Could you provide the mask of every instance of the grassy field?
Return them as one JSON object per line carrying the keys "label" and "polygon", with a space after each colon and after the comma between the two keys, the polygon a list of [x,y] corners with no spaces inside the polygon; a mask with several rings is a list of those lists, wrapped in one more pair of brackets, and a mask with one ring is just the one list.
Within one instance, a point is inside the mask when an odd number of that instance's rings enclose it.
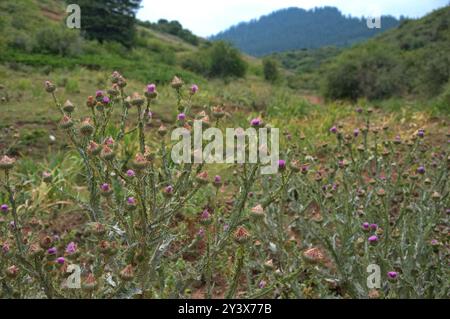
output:
{"label": "grassy field", "polygon": [[[319,92],[290,85],[292,70],[281,70],[282,78],[273,83],[264,80],[261,60],[245,56],[247,72],[244,78],[214,78],[183,69],[184,59],[208,50],[208,44],[191,45],[174,36],[139,26],[138,47],[128,51],[114,43],[101,44],[84,40],[80,46],[82,53],[63,55],[10,46],[0,52],[0,244],[2,257],[0,263],[0,298],[419,298],[449,298],[448,266],[449,166],[449,111],[434,99],[425,100],[410,95],[377,101],[361,98],[354,100],[325,100]],[[264,127],[280,128],[280,158],[278,174],[262,175],[259,170],[261,163],[231,164],[176,164],[168,155],[175,143],[169,138],[172,129],[183,126],[190,131],[193,119],[202,119],[203,125],[221,128],[248,128],[254,119],[262,120]],[[6,40],[17,39],[39,25],[38,13],[43,11],[57,26],[59,9],[54,1],[39,2],[29,0],[28,20],[19,23],[23,28],[12,31],[11,8],[21,5],[10,2],[0,5],[0,25],[10,31]],[[65,289],[69,265],[80,266],[81,289]],[[374,264],[381,268],[379,288],[367,286],[367,267]],[[87,106],[88,96],[96,96],[97,89],[103,92],[94,105]],[[171,81],[176,74],[185,82],[180,89]],[[126,87],[113,87],[124,79],[113,71],[118,71],[126,80]],[[68,99],[76,107],[73,111],[63,106]],[[157,98],[152,95],[151,83],[156,83]],[[145,116],[147,108],[153,113],[150,120]],[[192,84],[198,85],[199,91],[192,91]],[[180,112],[187,118],[180,121]]]}

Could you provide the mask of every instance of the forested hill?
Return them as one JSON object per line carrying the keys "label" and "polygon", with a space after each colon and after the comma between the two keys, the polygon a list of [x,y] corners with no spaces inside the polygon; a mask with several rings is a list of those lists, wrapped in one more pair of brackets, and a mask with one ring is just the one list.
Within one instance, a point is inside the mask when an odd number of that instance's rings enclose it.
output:
{"label": "forested hill", "polygon": [[283,9],[249,22],[243,22],[210,38],[214,40],[227,40],[246,53],[257,56],[290,50],[310,48],[317,48],[325,46],[348,46],[356,42],[362,41],[397,26],[400,21],[391,16],[382,16],[381,21],[381,29],[371,29],[367,27],[366,18],[360,18],[345,16],[336,7],[324,7],[307,10],[296,8]]}

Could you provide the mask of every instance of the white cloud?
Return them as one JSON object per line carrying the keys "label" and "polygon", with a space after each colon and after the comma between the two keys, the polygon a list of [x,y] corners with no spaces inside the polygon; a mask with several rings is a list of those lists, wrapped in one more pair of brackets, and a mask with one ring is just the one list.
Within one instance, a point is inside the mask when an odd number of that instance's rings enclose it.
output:
{"label": "white cloud", "polygon": [[336,6],[345,14],[350,14],[356,16],[368,16],[380,13],[398,16],[403,15],[411,17],[420,17],[434,9],[448,4],[448,0],[365,0],[164,0],[160,1],[150,0],[142,0],[142,8],[138,13],[138,19],[156,21],[161,18],[172,20],[177,20],[184,26],[200,36],[206,36],[214,34],[242,21],[247,21],[269,13],[275,10],[290,7],[298,7],[309,9],[318,6]]}

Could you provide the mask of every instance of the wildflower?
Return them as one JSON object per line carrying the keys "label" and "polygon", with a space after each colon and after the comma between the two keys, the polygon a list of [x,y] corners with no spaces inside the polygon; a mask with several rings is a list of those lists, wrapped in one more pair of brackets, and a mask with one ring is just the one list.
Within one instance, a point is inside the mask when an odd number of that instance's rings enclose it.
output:
{"label": "wildflower", "polygon": [[19,272],[20,269],[17,266],[13,265],[9,267],[8,267],[5,272],[8,277],[14,279],[12,278],[16,278],[18,276]]}
{"label": "wildflower", "polygon": [[167,133],[167,127],[163,124],[162,123],[158,130],[158,134],[162,137],[166,135]]}
{"label": "wildflower", "polygon": [[163,194],[167,197],[169,197],[173,195],[174,191],[174,190],[173,186],[169,185],[170,186],[165,187],[163,191]]}
{"label": "wildflower", "polygon": [[204,228],[200,228],[198,232],[197,233],[197,237],[199,238],[203,238],[205,234],[205,232]]}
{"label": "wildflower", "polygon": [[398,273],[394,271],[389,271],[387,274],[389,280],[392,281],[396,281],[398,277]]}
{"label": "wildflower", "polygon": [[60,127],[63,129],[68,129],[72,127],[74,123],[70,117],[66,115],[64,115],[60,122]]}
{"label": "wildflower", "polygon": [[57,263],[61,265],[63,265],[65,262],[65,258],[63,257],[58,257],[56,260]]}
{"label": "wildflower", "polygon": [[153,99],[157,97],[156,85],[154,84],[148,84],[145,91],[145,96],[149,99]]}
{"label": "wildflower", "polygon": [[219,187],[222,185],[222,181],[221,176],[217,175],[214,178],[214,183],[213,181],[214,186],[218,188]]}
{"label": "wildflower", "polygon": [[103,91],[99,90],[97,90],[96,93],[96,97],[97,101],[101,101],[103,97],[103,93],[104,95]]}
{"label": "wildflower", "polygon": [[131,105],[140,107],[141,106],[145,103],[145,101],[143,97],[139,94],[136,92],[132,94],[131,101],[130,100]]}
{"label": "wildflower", "polygon": [[135,171],[131,169],[129,169],[128,171],[127,169],[126,175],[129,177],[135,177]]}
{"label": "wildflower", "polygon": [[368,231],[370,228],[370,226],[368,222],[364,222],[362,225],[363,230]]}
{"label": "wildflower", "polygon": [[360,132],[360,131],[357,127],[355,130],[354,128],[353,135],[354,137],[358,137],[358,136]]}
{"label": "wildflower", "polygon": [[40,247],[44,248],[45,249],[51,248],[50,247],[53,241],[51,237],[47,236],[46,236],[42,238],[39,243]]}
{"label": "wildflower", "polygon": [[82,283],[82,289],[88,291],[93,291],[97,286],[97,282],[93,274],[91,273],[89,273],[85,280]]}
{"label": "wildflower", "polygon": [[309,169],[309,166],[307,165],[303,165],[301,168],[301,173],[305,175],[305,173],[306,175]]}
{"label": "wildflower", "polygon": [[190,94],[193,95],[197,93],[199,89],[197,85],[195,84],[193,84],[190,89]]}
{"label": "wildflower", "polygon": [[75,242],[71,242],[66,246],[66,250],[65,250],[67,254],[71,255],[76,253],[77,251],[77,244]]}
{"label": "wildflower", "polygon": [[246,243],[250,238],[250,235],[246,228],[242,226],[239,226],[235,232],[234,235],[234,239],[237,243],[242,244]]}
{"label": "wildflower", "polygon": [[441,199],[442,196],[439,192],[435,191],[434,191],[431,196],[433,200],[437,200],[436,201]]}
{"label": "wildflower", "polygon": [[417,136],[421,138],[424,138],[425,134],[425,131],[423,129],[419,129],[417,133]]}
{"label": "wildflower", "polygon": [[361,112],[362,114],[363,110],[361,107],[357,107],[355,111],[360,114]]}
{"label": "wildflower", "polygon": [[222,118],[225,114],[225,113],[222,107],[218,106],[216,106],[212,108],[212,114],[214,118],[218,119]]}
{"label": "wildflower", "polygon": [[133,265],[129,264],[121,271],[119,275],[121,279],[125,281],[129,281],[133,279],[134,275]]}
{"label": "wildflower", "polygon": [[6,213],[4,214],[8,213],[9,209],[9,206],[7,204],[2,204],[0,207],[0,211],[1,209],[2,213]]}
{"label": "wildflower", "polygon": [[196,175],[196,179],[199,184],[207,184],[208,182],[208,173],[205,171],[203,171]]}
{"label": "wildflower", "polygon": [[422,175],[425,174],[425,168],[423,166],[419,166],[417,169],[417,173]]}
{"label": "wildflower", "polygon": [[379,299],[381,295],[379,290],[375,289],[373,289],[369,291],[368,294],[369,299]]}
{"label": "wildflower", "polygon": [[258,283],[258,287],[261,289],[265,288],[266,284],[266,281],[262,280]]}
{"label": "wildflower", "polygon": [[386,191],[382,188],[381,188],[377,191],[377,195],[380,197],[384,197],[386,195]]}
{"label": "wildflower", "polygon": [[402,140],[401,142],[401,137],[398,135],[394,138],[393,143],[396,144],[401,144]]}
{"label": "wildflower", "polygon": [[211,215],[207,209],[204,209],[200,216],[200,222],[201,224],[206,226],[211,224],[212,220]]}
{"label": "wildflower", "polygon": [[100,145],[93,141],[90,141],[88,146],[87,148],[87,152],[92,155],[97,155],[101,152],[102,148],[101,149]]}
{"label": "wildflower", "polygon": [[101,195],[106,196],[104,197],[111,195],[113,191],[109,184],[108,183],[104,183],[100,186],[101,194]]}
{"label": "wildflower", "polygon": [[138,170],[144,169],[149,166],[149,161],[147,160],[143,154],[139,153],[137,154],[136,154],[135,158],[132,163],[133,167]]}
{"label": "wildflower", "polygon": [[280,170],[284,170],[286,167],[286,161],[282,159],[280,160],[278,160],[278,166]]}
{"label": "wildflower", "polygon": [[264,264],[264,267],[269,270],[275,269],[274,268],[273,259],[269,259],[271,260],[267,260]]}
{"label": "wildflower", "polygon": [[47,252],[49,255],[55,255],[57,253],[57,249],[56,247],[52,247],[48,249]]}
{"label": "wildflower", "polygon": [[371,235],[368,239],[369,244],[372,244],[373,245],[377,243],[378,241],[378,236],[374,235],[372,237]]}
{"label": "wildflower", "polygon": [[258,118],[255,118],[250,121],[250,125],[253,127],[258,127],[262,126],[262,120]]}
{"label": "wildflower", "polygon": [[374,231],[376,231],[378,229],[378,225],[374,223],[370,224],[370,229]]}
{"label": "wildflower", "polygon": [[75,108],[71,101],[70,100],[66,100],[66,101],[63,106],[63,110],[68,113],[72,113],[73,112]]}
{"label": "wildflower", "polygon": [[137,204],[137,202],[135,198],[133,197],[128,197],[126,203],[128,211],[129,210],[134,210],[136,208]]}
{"label": "wildflower", "polygon": [[83,120],[80,126],[80,133],[85,136],[90,136],[94,131],[94,127],[92,123],[90,118],[85,118],[87,119]]}
{"label": "wildflower", "polygon": [[171,84],[172,88],[177,89],[177,90],[181,88],[183,86],[183,82],[179,77],[175,76],[174,77],[171,82]]}
{"label": "wildflower", "polygon": [[5,255],[6,254],[10,251],[10,246],[8,242],[4,242],[2,246],[2,251]]}
{"label": "wildflower", "polygon": [[100,153],[101,158],[105,159],[106,160],[111,160],[115,157],[115,153],[114,152],[108,145],[104,145]]}
{"label": "wildflower", "polygon": [[185,121],[186,117],[187,116],[183,113],[181,113],[177,115],[177,120],[182,123]]}
{"label": "wildflower", "polygon": [[321,263],[323,262],[325,258],[323,253],[319,248],[315,247],[308,249],[303,252],[303,257],[307,262],[315,264],[316,263]]}
{"label": "wildflower", "polygon": [[105,96],[102,98],[102,103],[106,106],[108,106],[110,104],[110,100],[109,97]]}
{"label": "wildflower", "polygon": [[46,183],[50,183],[52,180],[52,174],[50,172],[44,171],[42,174],[42,180]]}
{"label": "wildflower", "polygon": [[56,88],[54,84],[53,83],[49,81],[45,81],[44,85],[45,89],[48,93],[52,93],[54,92]]}
{"label": "wildflower", "polygon": [[265,215],[263,206],[260,204],[259,204],[255,206],[250,210],[253,217],[255,217],[257,219],[264,218]]}
{"label": "wildflower", "polygon": [[336,134],[338,130],[336,126],[332,126],[334,127],[331,127],[329,131],[333,134]]}

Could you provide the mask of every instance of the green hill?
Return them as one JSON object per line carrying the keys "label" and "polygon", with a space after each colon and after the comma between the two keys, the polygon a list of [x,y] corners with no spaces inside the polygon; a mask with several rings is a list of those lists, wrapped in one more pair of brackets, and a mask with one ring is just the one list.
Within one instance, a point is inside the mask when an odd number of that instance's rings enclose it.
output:
{"label": "green hill", "polygon": [[212,37],[211,40],[225,40],[229,41],[246,53],[258,56],[279,52],[301,49],[310,49],[331,46],[345,47],[365,40],[398,25],[400,21],[390,16],[382,16],[382,29],[368,29],[365,17],[361,18],[345,16],[336,7],[325,7],[306,10],[299,8],[291,8],[283,9],[249,22],[243,22],[224,31]]}
{"label": "green hill", "polygon": [[420,96],[426,98],[433,97],[443,94],[450,95],[449,79],[450,75],[450,7],[446,6],[418,20],[404,20],[399,27],[382,34],[364,43],[359,44],[341,53],[338,57],[327,64],[324,73],[323,92],[325,96],[333,99],[340,98],[348,98],[355,99],[361,97],[372,99],[383,99],[395,96]]}

